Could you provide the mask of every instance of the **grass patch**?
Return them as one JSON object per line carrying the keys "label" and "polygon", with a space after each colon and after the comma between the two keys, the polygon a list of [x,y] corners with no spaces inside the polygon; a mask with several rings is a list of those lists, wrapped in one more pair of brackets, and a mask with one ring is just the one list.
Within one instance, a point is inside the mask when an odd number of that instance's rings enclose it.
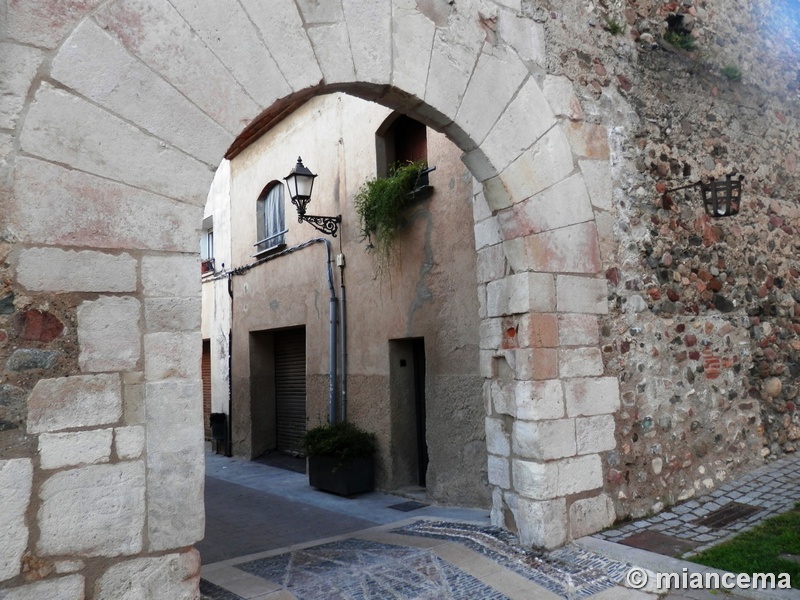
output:
{"label": "grass patch", "polygon": [[625,24],[621,21],[613,17],[606,18],[606,23],[607,29],[611,35],[615,36],[624,33],[625,29]]}
{"label": "grass patch", "polygon": [[736,573],[774,573],[777,579],[778,573],[790,573],[792,587],[800,589],[800,563],[778,557],[784,553],[800,557],[800,502],[793,510],[766,520],[756,527],[735,537],[730,540],[688,559],[692,562]]}
{"label": "grass patch", "polygon": [[742,72],[740,68],[734,65],[729,65],[722,68],[722,73],[724,77],[731,81],[737,81],[741,80],[742,76]]}
{"label": "grass patch", "polygon": [[696,47],[696,41],[690,34],[672,30],[668,30],[664,35],[664,40],[673,46],[688,51],[693,51]]}

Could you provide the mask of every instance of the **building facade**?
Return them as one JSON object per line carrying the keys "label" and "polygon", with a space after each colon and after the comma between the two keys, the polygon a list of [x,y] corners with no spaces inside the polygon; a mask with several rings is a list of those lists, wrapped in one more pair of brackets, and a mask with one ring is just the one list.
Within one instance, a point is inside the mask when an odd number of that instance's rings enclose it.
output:
{"label": "building facade", "polygon": [[[200,250],[202,290],[202,302],[201,329],[202,343],[201,374],[203,386],[203,413],[206,439],[212,439],[211,415],[229,414],[230,390],[231,297],[227,277],[219,275],[232,265],[231,251],[230,208],[230,163],[224,160],[215,173],[205,207],[200,239]],[[215,451],[228,454],[228,423],[226,418],[223,423],[215,425]]]}
{"label": "building facade", "polygon": [[[232,454],[250,459],[267,451],[301,453],[300,439],[307,428],[329,421],[331,409],[331,343],[334,349],[333,413],[378,434],[377,485],[385,490],[425,485],[433,502],[488,506],[482,379],[479,374],[478,295],[471,292],[476,276],[472,221],[473,179],[460,160],[460,151],[442,135],[382,106],[342,94],[315,97],[230,161],[230,191],[211,190],[229,201],[230,219],[233,261],[228,269],[233,310],[233,359],[220,354],[214,370],[233,369]],[[435,170],[407,210],[391,262],[382,270],[368,239],[364,239],[353,199],[362,185],[393,164],[414,159],[426,160]],[[343,216],[336,238],[325,236],[307,223],[299,223],[283,181],[300,153],[305,164],[317,174],[308,213]],[[226,337],[225,327],[214,324],[210,305],[204,304],[204,329]],[[226,286],[227,280],[209,278],[203,289]],[[215,203],[214,221],[224,205],[211,196],[206,211]]]}

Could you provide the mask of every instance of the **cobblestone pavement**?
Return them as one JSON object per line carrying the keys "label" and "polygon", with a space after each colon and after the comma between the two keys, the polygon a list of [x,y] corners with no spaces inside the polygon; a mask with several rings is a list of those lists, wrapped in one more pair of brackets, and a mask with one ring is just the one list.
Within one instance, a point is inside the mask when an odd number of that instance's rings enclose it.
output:
{"label": "cobblestone pavement", "polygon": [[[328,599],[532,600],[576,599],[609,600],[655,600],[657,590],[640,591],[624,587],[625,576],[636,561],[628,558],[645,556],[670,562],[646,565],[651,571],[678,572],[685,563],[617,543],[630,536],[650,531],[688,539],[693,544],[707,545],[746,528],[768,516],[789,509],[800,497],[800,459],[788,459],[771,464],[705,496],[673,508],[668,512],[584,539],[616,551],[597,550],[577,542],[549,553],[521,548],[512,534],[488,525],[485,512],[425,507],[407,514],[390,508],[403,500],[386,494],[369,494],[350,501],[311,490],[304,475],[247,462],[210,456],[206,471],[214,480],[213,501],[222,505],[209,508],[208,538],[199,546],[215,549],[204,553],[201,586],[202,600],[305,600]],[[756,512],[717,529],[691,523],[733,502],[758,508]],[[751,591],[738,595],[698,590],[670,591],[666,600],[700,600],[752,598],[796,598],[800,595],[777,595]],[[269,540],[271,524],[280,534],[284,548]],[[238,541],[230,543],[227,528],[234,527]],[[309,522],[327,523],[328,529],[308,527]],[[368,527],[356,531],[356,516]],[[234,556],[240,549],[250,554]],[[341,524],[340,534],[331,533]],[[253,540],[245,545],[248,533]],[[300,527],[290,525],[300,519]]]}
{"label": "cobblestone pavement", "polygon": [[623,542],[638,534],[653,532],[687,542],[685,557],[691,556],[753,527],[768,517],[790,510],[800,499],[800,456],[781,459],[724,484],[710,493],[674,506],[667,510],[648,518],[635,521],[613,529],[598,533],[594,537],[614,542]]}

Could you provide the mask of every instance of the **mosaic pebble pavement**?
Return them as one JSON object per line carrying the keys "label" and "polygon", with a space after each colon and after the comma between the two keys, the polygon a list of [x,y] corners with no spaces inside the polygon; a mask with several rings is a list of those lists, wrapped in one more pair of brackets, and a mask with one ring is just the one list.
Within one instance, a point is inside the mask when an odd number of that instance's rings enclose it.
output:
{"label": "mosaic pebble pavement", "polygon": [[[235,565],[237,569],[281,585],[301,600],[383,600],[387,598],[400,599],[441,600],[505,600],[505,596],[426,549],[422,549],[352,538]],[[548,553],[527,550],[519,546],[514,536],[498,528],[460,523],[422,520],[390,531],[398,534],[433,538],[460,543],[537,584],[565,598],[582,598],[607,589],[622,581],[630,566],[571,546]],[[202,579],[201,590],[203,600],[240,600],[239,596]]]}
{"label": "mosaic pebble pavement", "polygon": [[475,578],[463,572],[427,550],[392,545],[357,539],[349,539],[237,565],[239,569],[282,585],[300,599],[383,599],[387,598],[456,599],[485,598],[489,600],[504,600],[505,596],[496,592]]}
{"label": "mosaic pebble pavement", "polygon": [[541,586],[565,598],[582,598],[605,590],[622,582],[632,565],[607,558],[571,545],[549,552],[526,549],[519,545],[515,536],[499,528],[459,523],[421,521],[392,531],[401,534],[436,538],[460,543]]}

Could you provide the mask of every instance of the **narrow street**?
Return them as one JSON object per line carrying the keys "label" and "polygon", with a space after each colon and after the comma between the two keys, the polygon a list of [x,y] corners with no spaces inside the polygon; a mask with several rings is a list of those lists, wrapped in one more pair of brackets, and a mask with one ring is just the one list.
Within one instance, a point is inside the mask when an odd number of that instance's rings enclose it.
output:
{"label": "narrow street", "polygon": [[[590,597],[597,600],[628,600],[654,598],[658,594],[623,587],[626,575],[635,564],[656,572],[680,572],[687,564],[699,572],[706,568],[614,541],[652,530],[658,533],[679,509],[575,542],[552,552],[529,552],[517,546],[514,536],[490,526],[488,511],[427,506],[403,498],[375,492],[348,499],[310,489],[304,474],[261,464],[206,453],[206,538],[198,545],[203,563],[201,590],[205,600],[261,600],[353,598],[542,599]],[[758,483],[769,481],[781,487],[782,504],[776,503],[769,487],[764,489],[763,503],[773,502],[759,517],[751,514],[739,529],[752,525],[800,498],[800,459],[785,459],[746,476],[744,481],[729,483],[708,496],[683,505],[690,508],[694,517],[710,512],[739,488],[739,500],[759,506]],[[800,598],[800,592],[742,590],[725,598]],[[719,591],[675,590],[665,596],[671,600],[710,600],[719,597]]]}

